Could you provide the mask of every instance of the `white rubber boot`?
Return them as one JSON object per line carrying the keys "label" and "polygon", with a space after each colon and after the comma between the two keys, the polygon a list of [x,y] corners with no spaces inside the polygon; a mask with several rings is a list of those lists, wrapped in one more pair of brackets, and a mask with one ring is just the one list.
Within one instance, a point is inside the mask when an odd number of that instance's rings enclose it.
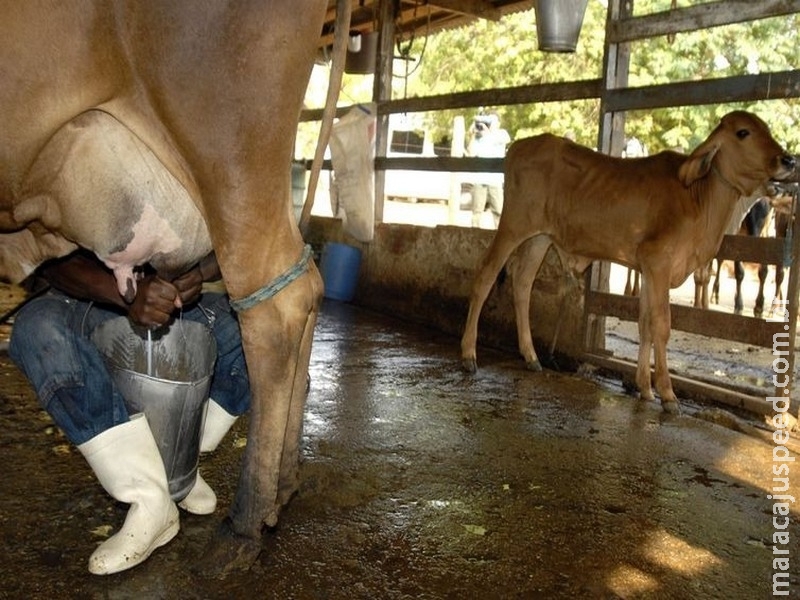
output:
{"label": "white rubber boot", "polygon": [[99,546],[89,559],[89,572],[100,575],[111,574],[131,568],[146,560],[155,549],[168,543],[179,532],[179,512],[170,496],[167,478],[162,460],[145,415],[140,413],[132,416],[129,422],[116,426],[101,433],[78,447],[93,470],[104,489],[116,500],[130,504],[125,521],[119,531]]}
{"label": "white rubber boot", "polygon": [[[230,414],[212,399],[209,398],[203,430],[201,434],[200,452],[205,453],[214,451],[238,417]],[[205,515],[213,513],[216,507],[217,499],[213,489],[203,480],[198,469],[196,481],[189,493],[178,505],[188,512],[198,515]]]}

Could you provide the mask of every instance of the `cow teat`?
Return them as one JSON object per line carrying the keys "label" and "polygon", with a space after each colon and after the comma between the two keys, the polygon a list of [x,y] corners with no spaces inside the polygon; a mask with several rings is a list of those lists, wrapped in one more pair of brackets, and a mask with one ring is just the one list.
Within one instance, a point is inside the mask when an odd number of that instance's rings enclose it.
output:
{"label": "cow teat", "polygon": [[126,289],[123,295],[124,300],[127,304],[131,304],[134,300],[136,295],[136,290],[135,285],[133,281],[129,279],[126,283]]}
{"label": "cow teat", "polygon": [[135,276],[132,268],[126,266],[122,267],[112,268],[117,284],[117,288],[121,296],[126,303],[130,304],[134,301],[137,291],[137,285]]}

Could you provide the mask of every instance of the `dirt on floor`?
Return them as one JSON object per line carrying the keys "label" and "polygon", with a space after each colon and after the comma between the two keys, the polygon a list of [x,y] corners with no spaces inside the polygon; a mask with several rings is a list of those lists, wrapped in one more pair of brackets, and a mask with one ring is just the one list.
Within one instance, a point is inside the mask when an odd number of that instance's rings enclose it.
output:
{"label": "dirt on floor", "polygon": [[[0,497],[0,598],[203,599],[258,597],[299,600],[524,598],[651,599],[751,599],[771,597],[773,569],[772,473],[773,447],[765,438],[697,417],[720,408],[687,404],[683,416],[665,416],[657,405],[626,395],[617,381],[576,374],[525,372],[518,357],[482,349],[476,376],[458,370],[458,340],[344,304],[326,301],[316,330],[304,434],[300,488],[275,529],[264,532],[262,555],[250,571],[215,580],[191,571],[232,500],[246,432],[246,418],[240,419],[216,453],[201,460],[201,472],[220,497],[216,515],[202,517],[181,513],[181,533],[133,570],[106,577],[90,576],[85,564],[93,549],[122,523],[127,508],[105,495],[82,458],[53,425],[6,354],[0,352],[0,446],[4,474]],[[791,597],[800,598],[800,511],[794,503],[791,514]],[[788,492],[800,499],[800,467],[795,467]],[[759,421],[736,416],[734,420],[762,432]]]}

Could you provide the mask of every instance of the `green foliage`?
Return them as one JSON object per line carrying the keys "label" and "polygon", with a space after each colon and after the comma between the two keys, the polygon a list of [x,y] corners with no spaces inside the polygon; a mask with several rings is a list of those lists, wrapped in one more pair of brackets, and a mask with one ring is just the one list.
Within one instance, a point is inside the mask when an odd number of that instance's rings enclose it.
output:
{"label": "green foliage", "polygon": [[[396,81],[395,97],[424,96],[555,82],[601,78],[606,14],[605,3],[600,0],[589,1],[576,54],[549,54],[538,51],[534,11],[528,11],[506,16],[498,22],[478,21],[467,27],[429,35],[419,67],[409,79]],[[680,81],[702,80],[754,73],[797,69],[797,37],[798,15],[782,17],[645,40],[632,44],[629,85],[633,87]],[[795,152],[800,152],[800,101],[796,99],[780,99],[753,103],[720,104],[628,112],[626,119],[626,135],[640,138],[652,152],[667,148],[691,149],[707,135],[721,116],[733,109],[746,109],[757,113],[769,124],[776,138]],[[562,103],[553,102],[514,106],[484,107],[498,113],[504,126],[514,139],[546,131],[574,137],[578,142],[591,146],[596,144],[599,120],[599,100]],[[464,116],[468,123],[477,111],[441,111],[424,115],[425,124],[436,139],[448,139],[455,115]],[[636,14],[647,14],[670,9],[668,0],[635,0]],[[411,49],[411,55],[423,51],[420,40]],[[396,71],[402,73],[404,67],[396,62]]]}

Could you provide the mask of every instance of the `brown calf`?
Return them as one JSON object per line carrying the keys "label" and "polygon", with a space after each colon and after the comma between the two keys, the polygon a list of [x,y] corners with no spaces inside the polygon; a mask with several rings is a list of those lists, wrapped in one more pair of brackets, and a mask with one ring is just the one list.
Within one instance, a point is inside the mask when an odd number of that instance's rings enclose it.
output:
{"label": "brown calf", "polygon": [[680,412],[667,369],[666,346],[670,332],[669,288],[679,286],[689,274],[715,256],[739,196],[751,194],[768,180],[789,177],[796,163],[772,137],[765,123],[753,114],[737,110],[725,116],[707,139],[688,156],[669,151],[648,157],[628,159],[610,157],[548,133],[515,142],[509,150],[505,164],[505,207],[494,239],[484,257],[473,286],[468,316],[461,344],[463,365],[470,372],[476,370],[476,345],[479,314],[500,269],[515,249],[520,248],[512,275],[519,348],[529,368],[537,370],[541,368],[533,346],[529,318],[530,289],[550,244],[554,244],[564,264],[582,272],[593,260],[610,260],[642,271],[639,319],[640,345],[636,380],[642,399],[653,399],[650,372],[651,347],[655,356],[655,386],[666,412]]}

